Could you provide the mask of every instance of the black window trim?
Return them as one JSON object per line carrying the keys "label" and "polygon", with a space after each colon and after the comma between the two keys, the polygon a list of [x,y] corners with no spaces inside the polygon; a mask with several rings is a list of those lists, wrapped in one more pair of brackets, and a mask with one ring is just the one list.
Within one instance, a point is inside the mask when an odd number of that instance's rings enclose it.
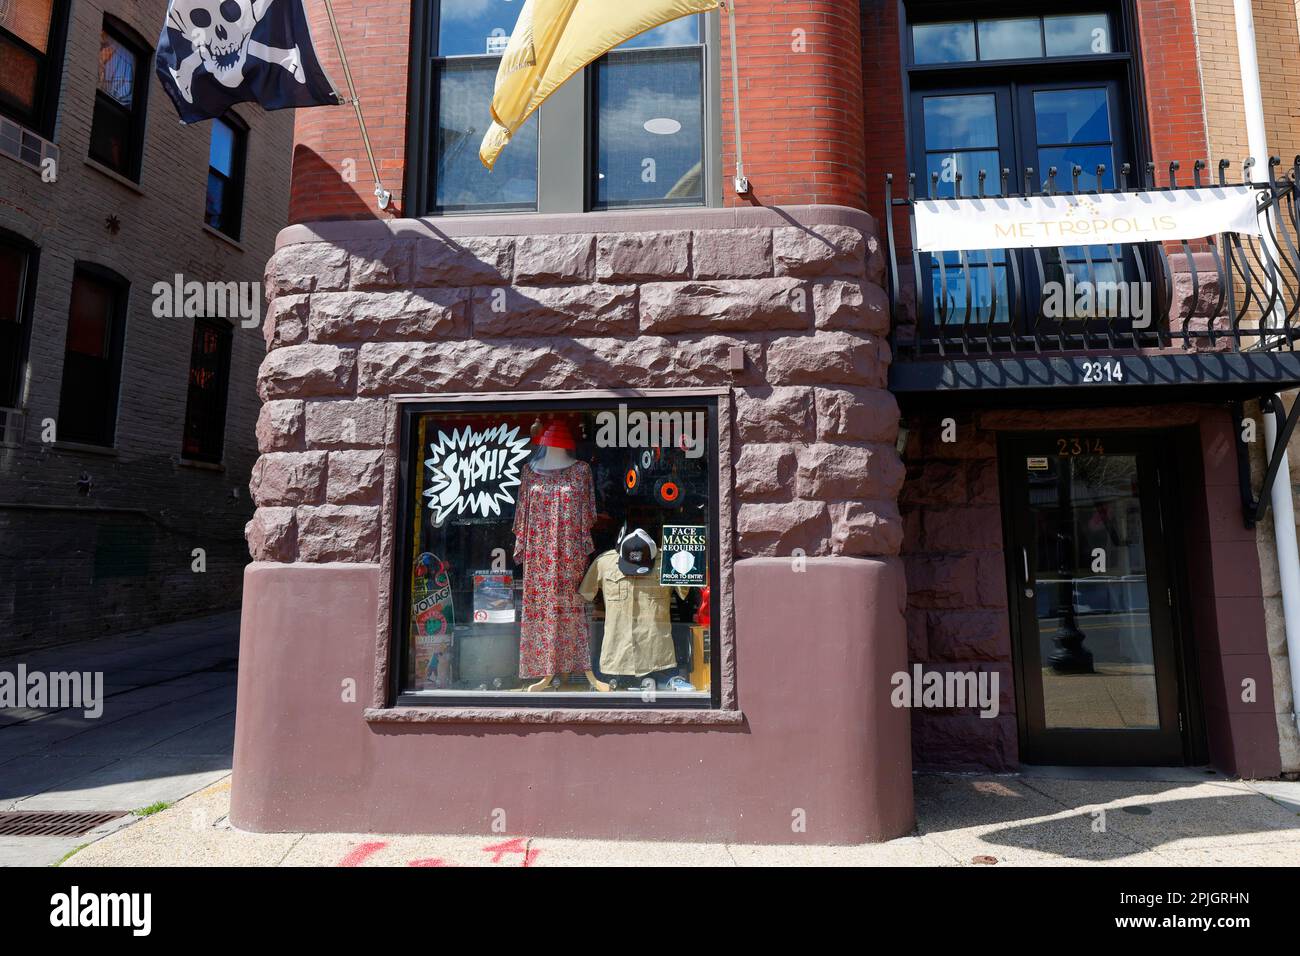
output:
{"label": "black window trim", "polygon": [[219,336],[221,343],[218,359],[218,375],[220,384],[218,396],[218,409],[221,426],[216,436],[215,455],[187,453],[184,448],[185,430],[188,424],[192,383],[189,378],[193,370],[193,343],[186,373],[186,401],[184,417],[182,421],[181,449],[180,456],[183,461],[198,462],[210,464],[221,464],[224,459],[230,379],[230,371],[233,349],[234,327],[231,322],[220,317],[199,316],[195,318],[191,338],[204,325],[213,327]]}
{"label": "black window trim", "polygon": [[[73,287],[79,275],[84,274],[95,280],[114,288],[115,296],[110,343],[110,358],[112,373],[109,394],[104,397],[105,433],[106,441],[102,443],[78,438],[64,439],[61,427],[57,431],[58,442],[88,445],[110,449],[115,448],[124,355],[124,349],[131,285],[129,280],[109,267],[90,261],[77,260],[74,264],[66,311],[67,321],[71,322],[71,299]],[[62,411],[65,394],[64,390],[65,362],[60,374],[60,392],[58,418]],[[63,355],[67,355],[66,328]]]}
{"label": "black window trim", "polygon": [[21,326],[14,371],[16,391],[11,404],[7,403],[7,397],[0,394],[0,409],[20,409],[25,405],[24,384],[29,358],[30,344],[37,290],[40,254],[41,250],[38,245],[19,233],[0,227],[0,244],[19,251],[25,257],[24,271],[19,293],[20,297],[17,319]]}
{"label": "black window trim", "polygon": [[[152,74],[150,68],[154,54],[154,47],[126,23],[109,13],[104,13],[101,30],[130,50],[136,56],[132,105],[129,111],[99,89],[97,75],[91,119],[91,138],[88,147],[88,156],[94,162],[138,184],[141,180],[149,88]],[[102,107],[121,115],[127,115],[130,122],[125,169],[115,169],[110,163],[94,154],[94,117]]]}
{"label": "black window trim", "polygon": [[[205,184],[205,205],[204,222],[212,229],[237,242],[241,240],[243,219],[248,148],[251,128],[234,110],[229,110],[213,122],[223,122],[233,130],[234,138],[231,177],[226,177],[211,166],[211,140],[209,140],[209,157],[208,176],[215,174],[226,182],[227,187],[234,186],[223,194],[229,204],[234,207],[233,220],[233,229],[228,230],[208,222],[206,212],[206,179]],[[227,206],[223,204],[222,211],[224,219]]]}
{"label": "black window trim", "polygon": [[[553,397],[510,398],[508,393],[449,396],[404,396],[396,403],[398,456],[395,520],[387,532],[392,534],[388,677],[387,706],[437,709],[486,708],[501,710],[524,709],[590,709],[630,711],[675,709],[705,711],[722,709],[722,680],[723,636],[721,599],[726,572],[721,563],[720,535],[721,439],[719,432],[721,397],[716,390],[669,389],[663,390],[604,390],[598,395],[557,394]],[[710,509],[709,514],[710,622],[710,693],[708,699],[675,697],[671,692],[655,694],[649,701],[641,698],[614,699],[597,692],[558,699],[553,695],[516,692],[478,695],[464,692],[453,695],[407,692],[403,688],[408,663],[411,590],[406,572],[412,565],[414,508],[411,496],[418,449],[412,447],[415,417],[429,413],[551,411],[570,409],[617,409],[620,404],[633,408],[703,407],[707,413]]]}
{"label": "black window trim", "polygon": [[61,88],[69,22],[71,0],[54,0],[46,52],[42,53],[14,34],[0,26],[0,31],[7,40],[41,59],[38,81],[38,102],[31,114],[21,114],[0,101],[0,114],[47,140],[53,140]]}

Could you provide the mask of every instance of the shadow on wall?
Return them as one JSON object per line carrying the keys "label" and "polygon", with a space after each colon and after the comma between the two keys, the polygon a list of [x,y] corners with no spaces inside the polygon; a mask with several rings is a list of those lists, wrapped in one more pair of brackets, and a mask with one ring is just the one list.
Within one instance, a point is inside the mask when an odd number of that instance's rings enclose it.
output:
{"label": "shadow on wall", "polygon": [[[369,165],[364,153],[354,159],[356,170],[346,170],[326,160],[308,146],[296,145],[294,149],[292,172],[293,193],[290,212],[289,224],[327,219],[354,220],[392,218],[386,214],[381,215],[373,199],[367,201],[364,195],[371,180]],[[389,209],[396,214],[404,214],[397,202]],[[344,173],[355,173],[355,180],[349,182]]]}

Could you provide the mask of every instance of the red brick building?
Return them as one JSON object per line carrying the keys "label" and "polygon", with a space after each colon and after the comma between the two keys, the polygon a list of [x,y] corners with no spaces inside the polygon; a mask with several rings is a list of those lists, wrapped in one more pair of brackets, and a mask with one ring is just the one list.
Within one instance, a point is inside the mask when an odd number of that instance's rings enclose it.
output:
{"label": "red brick building", "polygon": [[[533,832],[839,842],[889,837],[911,826],[911,768],[1014,770],[1027,763],[1206,764],[1226,773],[1275,777],[1294,756],[1284,642],[1270,638],[1269,546],[1255,532],[1265,442],[1246,439],[1256,400],[1300,383],[1291,344],[1261,349],[1252,296],[1269,278],[1246,265],[1265,240],[1193,235],[1186,241],[914,252],[914,216],[922,200],[1107,195],[1154,189],[1169,203],[1220,175],[1199,82],[1198,24],[1188,3],[1007,5],[742,0],[735,11],[738,103],[734,102],[727,17],[715,11],[652,30],[586,67],[518,131],[490,176],[477,162],[496,65],[516,5],[387,0],[336,4],[381,178],[395,200],[380,213],[362,142],[347,110],[297,114],[291,220],[267,269],[270,305],[248,570],[233,817],[252,829],[483,830],[496,807]],[[1090,312],[1047,323],[1048,287],[1102,275],[1149,296],[1145,313]],[[1266,193],[1281,205],[1291,193],[1282,174]],[[637,436],[636,414],[669,430]]]}

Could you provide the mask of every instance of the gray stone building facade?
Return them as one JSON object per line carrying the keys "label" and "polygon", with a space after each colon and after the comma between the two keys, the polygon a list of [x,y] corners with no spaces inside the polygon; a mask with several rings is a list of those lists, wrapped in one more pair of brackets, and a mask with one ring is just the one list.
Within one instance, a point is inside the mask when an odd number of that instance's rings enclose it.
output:
{"label": "gray stone building facade", "polygon": [[[24,0],[0,5],[0,43],[20,69],[0,86],[0,363],[0,426],[0,653],[94,636],[238,606],[246,552],[241,531],[253,508],[246,491],[255,451],[256,373],[265,351],[260,329],[261,273],[287,215],[293,116],[243,104],[222,122],[182,126],[153,72],[155,47],[167,5],[165,0]],[[204,288],[201,307],[159,291],[180,289]]]}

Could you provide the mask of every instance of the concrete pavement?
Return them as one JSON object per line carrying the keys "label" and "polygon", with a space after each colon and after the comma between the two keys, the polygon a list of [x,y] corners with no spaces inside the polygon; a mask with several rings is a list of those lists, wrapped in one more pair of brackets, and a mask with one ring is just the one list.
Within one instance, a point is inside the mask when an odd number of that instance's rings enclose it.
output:
{"label": "concrete pavement", "polygon": [[[97,718],[87,718],[81,711],[25,708],[0,710],[0,810],[59,810],[132,811],[160,802],[171,803],[227,775],[230,771],[234,720],[239,613],[231,612],[102,639],[47,648],[0,661],[0,671],[15,672],[20,662],[29,671],[90,671],[103,673],[103,713]],[[81,837],[0,837],[0,865],[49,865],[77,847],[133,821],[128,815]]]}
{"label": "concrete pavement", "polygon": [[665,843],[560,839],[524,835],[432,836],[366,834],[255,834],[234,830],[228,822],[230,779],[222,780],[165,811],[112,834],[73,855],[63,866],[139,865],[340,866],[503,866],[630,865],[715,866],[814,865],[929,866],[1084,865],[1137,866],[1300,865],[1300,784],[1226,781],[1201,771],[1085,772],[1045,770],[1018,776],[917,775],[918,833],[882,844],[848,847]]}

